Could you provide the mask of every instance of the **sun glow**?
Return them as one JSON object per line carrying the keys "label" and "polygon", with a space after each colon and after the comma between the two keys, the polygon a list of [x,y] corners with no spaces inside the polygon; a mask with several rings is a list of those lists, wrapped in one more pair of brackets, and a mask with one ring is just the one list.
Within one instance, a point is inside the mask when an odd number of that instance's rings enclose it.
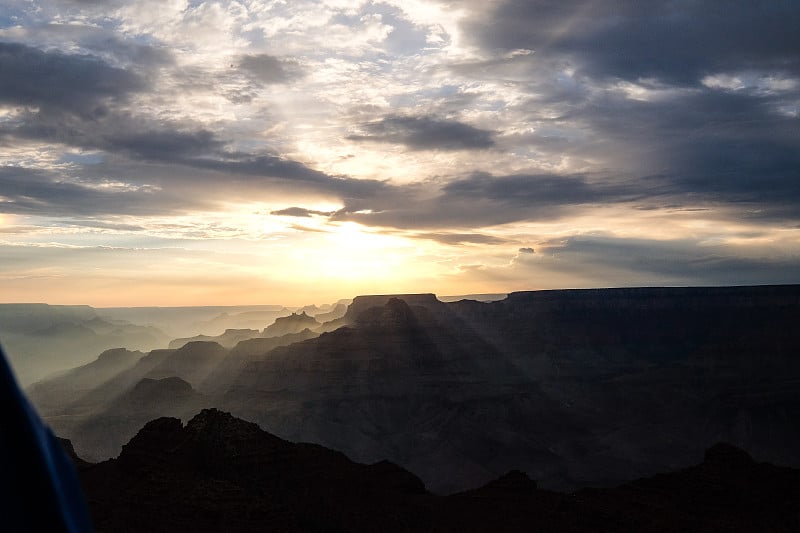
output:
{"label": "sun glow", "polygon": [[319,276],[350,281],[363,280],[392,280],[409,272],[408,254],[413,251],[411,243],[401,238],[369,231],[365,227],[353,222],[344,222],[333,226],[331,231],[321,239],[319,253],[313,253],[317,259],[316,266]]}

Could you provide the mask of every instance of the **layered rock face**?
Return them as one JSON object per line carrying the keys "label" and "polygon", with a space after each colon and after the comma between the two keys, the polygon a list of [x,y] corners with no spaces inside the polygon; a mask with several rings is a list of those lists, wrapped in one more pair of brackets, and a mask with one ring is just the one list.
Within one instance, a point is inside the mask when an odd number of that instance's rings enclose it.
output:
{"label": "layered rock face", "polygon": [[289,438],[319,442],[345,451],[358,460],[371,461],[386,457],[418,473],[433,490],[446,492],[480,484],[513,468],[523,468],[547,487],[566,489],[587,485],[608,485],[697,461],[706,446],[721,440],[735,443],[765,460],[800,465],[800,452],[791,444],[800,440],[800,431],[788,421],[800,418],[800,332],[792,325],[800,319],[800,287],[771,287],[610,289],[513,293],[506,300],[490,303],[466,301],[444,304],[431,295],[357,297],[345,317],[347,326],[315,339],[274,350],[267,359],[249,365],[229,390],[221,405]]}
{"label": "layered rock face", "polygon": [[[569,490],[584,486],[607,486],[700,461],[704,449],[718,441],[731,442],[760,460],[800,466],[800,428],[793,421],[800,419],[800,286],[764,287],[607,289],[514,293],[504,300],[487,303],[466,300],[443,304],[432,295],[357,296],[334,330],[317,336],[310,329],[278,338],[245,340],[231,350],[209,343],[194,343],[176,351],[154,351],[48,419],[60,433],[73,439],[79,453],[89,448],[81,425],[105,416],[113,402],[144,378],[180,377],[192,386],[197,403],[186,402],[184,412],[149,410],[150,416],[186,416],[189,407],[216,406],[255,423],[286,439],[319,443],[342,451],[361,463],[388,459],[418,474],[433,492],[448,493],[477,486],[518,468],[546,488]],[[285,324],[313,321],[294,314]],[[136,429],[128,423],[126,440]]]}
{"label": "layered rock face", "polygon": [[341,453],[316,445],[291,443],[261,430],[258,426],[213,409],[200,412],[185,425],[175,418],[160,418],[147,423],[124,448],[118,458],[93,465],[77,462],[97,532],[246,532],[265,531],[538,531],[583,532],[760,531],[791,532],[800,527],[800,471],[755,462],[747,453],[728,444],[718,444],[706,451],[704,462],[693,467],[629,483],[613,489],[584,489],[570,495],[543,490],[525,474],[515,470],[477,489],[445,497],[430,495],[418,477],[387,461],[367,465],[355,463]]}

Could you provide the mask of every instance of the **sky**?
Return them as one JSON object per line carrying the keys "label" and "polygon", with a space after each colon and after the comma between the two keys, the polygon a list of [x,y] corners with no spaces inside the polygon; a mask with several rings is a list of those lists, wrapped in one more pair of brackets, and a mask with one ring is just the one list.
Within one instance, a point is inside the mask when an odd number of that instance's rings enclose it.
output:
{"label": "sky", "polygon": [[0,301],[124,306],[323,303],[367,293],[433,292],[444,295],[581,287],[800,283],[800,3],[793,0],[709,2],[705,1],[425,0],[356,1],[0,0]]}

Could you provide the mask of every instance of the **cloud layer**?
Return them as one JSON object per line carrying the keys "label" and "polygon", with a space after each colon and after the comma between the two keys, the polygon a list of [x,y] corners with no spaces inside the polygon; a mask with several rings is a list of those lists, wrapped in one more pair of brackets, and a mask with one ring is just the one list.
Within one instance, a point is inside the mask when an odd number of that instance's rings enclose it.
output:
{"label": "cloud layer", "polygon": [[[273,273],[263,287],[287,286],[293,275],[313,280],[316,273],[296,268],[310,257],[342,282],[358,270],[364,283],[346,281],[354,292],[389,291],[424,280],[428,291],[469,293],[604,283],[721,283],[800,282],[800,122],[800,9],[795,2],[657,2],[519,1],[442,3],[438,1],[382,2],[315,0],[268,4],[246,1],[12,2],[0,18],[0,211],[4,247],[42,259],[8,271],[9,280],[57,270],[40,246],[192,250],[207,257],[232,249],[271,258]],[[263,275],[255,265],[242,265],[241,281]],[[346,239],[353,251],[350,265],[336,252]],[[354,250],[378,253],[384,262],[375,264]],[[359,260],[376,267],[372,277],[354,264]],[[110,261],[100,275],[117,279]],[[165,262],[172,272],[185,262]]]}

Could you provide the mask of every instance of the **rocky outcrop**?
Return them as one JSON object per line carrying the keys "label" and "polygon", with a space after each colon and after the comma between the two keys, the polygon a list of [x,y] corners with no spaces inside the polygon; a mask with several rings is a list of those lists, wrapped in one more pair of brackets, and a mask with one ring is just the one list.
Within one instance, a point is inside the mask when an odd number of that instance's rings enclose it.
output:
{"label": "rocky outcrop", "polygon": [[370,466],[352,462],[340,453],[315,445],[290,443],[260,430],[257,426],[216,410],[204,410],[184,425],[176,418],[162,418],[147,423],[123,449],[118,459],[108,461],[80,471],[97,531],[133,532],[138,531],[323,531],[365,530],[406,520],[404,506],[394,507],[395,501],[424,496],[424,486],[417,478],[396,466],[385,463]]}
{"label": "rocky outcrop", "polygon": [[385,331],[398,331],[409,332],[417,326],[418,322],[408,303],[400,298],[392,297],[385,304],[378,306],[370,307],[359,313],[355,320],[355,326],[361,329],[381,329]]}
{"label": "rocky outcrop", "polygon": [[361,313],[371,308],[380,308],[384,306],[392,299],[405,301],[406,305],[428,307],[441,305],[434,294],[426,293],[428,294],[377,295],[368,295],[355,297],[349,306],[344,316],[345,322],[351,324],[356,321]]}
{"label": "rocky outcrop", "polygon": [[722,443],[710,448],[702,464],[606,489],[585,489],[569,494],[542,490],[522,471],[513,471],[479,488],[445,497],[431,495],[413,474],[385,460],[371,465],[355,463],[340,453],[320,446],[287,442],[227,413],[212,409],[198,413],[185,426],[177,418],[161,418],[148,422],[123,449],[119,458],[92,465],[80,463],[80,474],[97,531],[131,532],[290,531],[435,531],[531,531],[586,532],[755,531],[796,532],[800,513],[800,471],[753,461],[744,451]]}
{"label": "rocky outcrop", "polygon": [[178,377],[173,376],[168,378],[156,379],[144,378],[133,387],[128,396],[128,400],[131,404],[141,408],[148,406],[155,408],[183,402],[191,396],[194,392],[191,384]]}
{"label": "rocky outcrop", "polygon": [[290,316],[277,318],[273,324],[266,328],[261,334],[262,337],[275,337],[290,334],[298,333],[306,329],[314,330],[321,325],[315,318],[308,315],[304,312],[299,314],[293,313]]}

